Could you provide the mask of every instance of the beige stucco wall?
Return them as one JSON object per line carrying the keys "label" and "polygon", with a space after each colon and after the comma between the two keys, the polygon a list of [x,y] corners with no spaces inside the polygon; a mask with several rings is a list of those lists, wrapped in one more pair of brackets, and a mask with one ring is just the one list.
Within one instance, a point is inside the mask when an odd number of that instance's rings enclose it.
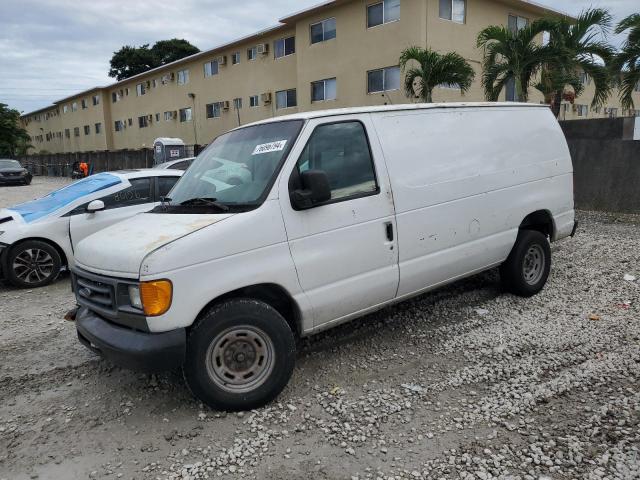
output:
{"label": "beige stucco wall", "polygon": [[[480,82],[482,51],[475,47],[479,30],[489,25],[506,24],[510,13],[534,20],[543,14],[540,8],[515,0],[467,0],[466,23],[460,24],[439,18],[439,0],[401,0],[400,20],[367,29],[366,9],[374,0],[340,0],[334,5],[288,18],[288,23],[217,50],[200,54],[195,57],[98,90],[102,100],[98,106],[92,106],[91,98],[96,92],[89,91],[40,112],[40,121],[33,121],[34,113],[23,117],[30,135],[36,137],[47,132],[55,134],[51,141],[34,142],[35,151],[59,152],[150,148],[157,137],[180,137],[188,144],[206,144],[222,133],[239,125],[237,114],[233,107],[233,98],[242,98],[243,106],[240,112],[240,122],[244,124],[273,116],[307,110],[391,103],[395,104],[412,102],[401,89],[381,94],[367,94],[367,71],[397,65],[400,52],[410,45],[426,46],[442,52],[457,51],[469,61],[476,71],[476,79],[470,91],[463,97],[457,89],[437,88],[434,93],[434,101],[483,101],[484,97]],[[336,19],[337,38],[311,45],[310,24],[332,17]],[[311,103],[311,82],[335,77],[337,81],[337,99]],[[298,107],[276,110],[275,91],[297,88]],[[291,35],[296,36],[296,54],[274,59],[274,41]],[[228,100],[231,108],[218,118],[206,118],[206,104]],[[218,76],[204,77],[204,64],[222,55],[227,56],[227,64],[220,67]],[[177,119],[165,121],[164,111],[177,111],[187,107],[192,107],[192,122],[181,122]],[[247,60],[247,49],[259,43],[268,43],[269,53],[252,61]],[[251,108],[249,104],[249,96],[272,93],[272,104]],[[157,86],[148,88],[144,96],[136,96],[136,84],[157,81]],[[575,103],[590,104],[593,94],[593,83]],[[189,69],[189,84],[178,86],[177,71]],[[115,103],[111,100],[111,92],[128,89],[130,93]],[[575,108],[570,105],[561,114],[566,119],[579,118]],[[531,87],[529,101],[537,103],[544,101],[541,93]],[[615,95],[608,100],[606,107],[618,107],[618,116],[624,114]],[[152,115],[147,128],[139,128],[138,116]],[[63,114],[63,105],[70,105],[74,101],[78,102],[78,111]],[[175,79],[166,85],[161,85],[160,78],[173,71]],[[114,123],[117,119],[126,122],[126,130],[115,132]],[[588,118],[606,116],[604,107],[598,113],[589,109]],[[241,63],[232,66],[231,55],[240,51]],[[95,135],[94,124],[101,122],[104,128],[100,135]],[[44,113],[58,110],[60,114],[45,120]],[[86,111],[79,108],[82,97],[89,101]],[[84,135],[83,125],[91,125],[91,135]],[[74,137],[73,128],[80,127],[80,137]],[[71,139],[65,138],[63,131],[70,128]],[[640,110],[640,92],[635,101]],[[56,137],[55,132],[62,132],[62,139]]]}

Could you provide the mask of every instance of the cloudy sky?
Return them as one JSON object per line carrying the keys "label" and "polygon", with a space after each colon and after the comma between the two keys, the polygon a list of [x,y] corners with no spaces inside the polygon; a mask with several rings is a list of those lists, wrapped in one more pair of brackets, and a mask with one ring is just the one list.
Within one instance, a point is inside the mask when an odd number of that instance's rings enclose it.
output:
{"label": "cloudy sky", "polygon": [[[124,45],[152,44],[159,39],[184,38],[203,50],[276,24],[278,19],[288,14],[316,4],[321,0],[174,0],[165,2],[146,0],[0,0],[0,101],[25,113],[49,105],[53,101],[90,87],[105,85],[114,81],[107,76],[111,54]],[[610,9],[617,20],[640,9],[638,0],[536,0],[542,4],[573,14],[591,5]]]}

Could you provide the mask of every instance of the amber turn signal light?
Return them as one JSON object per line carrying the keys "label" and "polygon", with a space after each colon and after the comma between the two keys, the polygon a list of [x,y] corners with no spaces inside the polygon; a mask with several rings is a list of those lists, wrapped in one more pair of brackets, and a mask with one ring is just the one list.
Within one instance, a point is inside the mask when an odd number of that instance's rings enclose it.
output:
{"label": "amber turn signal light", "polygon": [[140,296],[142,301],[143,309],[146,316],[158,316],[162,315],[168,311],[172,302],[172,283],[168,280],[156,280],[158,281],[140,282]]}

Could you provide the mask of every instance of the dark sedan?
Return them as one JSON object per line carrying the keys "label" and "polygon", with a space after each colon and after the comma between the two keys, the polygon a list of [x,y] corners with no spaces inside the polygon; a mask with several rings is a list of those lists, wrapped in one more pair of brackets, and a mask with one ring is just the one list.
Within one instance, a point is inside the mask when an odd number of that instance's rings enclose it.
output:
{"label": "dark sedan", "polygon": [[9,159],[0,159],[0,185],[13,184],[17,184],[30,185],[32,178],[32,176],[18,161]]}

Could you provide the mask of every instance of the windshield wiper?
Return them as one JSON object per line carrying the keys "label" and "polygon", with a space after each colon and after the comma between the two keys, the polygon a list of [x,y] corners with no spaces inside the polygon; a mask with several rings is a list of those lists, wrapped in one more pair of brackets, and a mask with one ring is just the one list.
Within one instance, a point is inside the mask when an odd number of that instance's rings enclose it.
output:
{"label": "windshield wiper", "polygon": [[218,202],[216,198],[202,197],[196,197],[198,198],[193,198],[185,201],[179,204],[181,206],[212,206],[217,208],[223,211],[229,211],[229,207],[222,203]]}

